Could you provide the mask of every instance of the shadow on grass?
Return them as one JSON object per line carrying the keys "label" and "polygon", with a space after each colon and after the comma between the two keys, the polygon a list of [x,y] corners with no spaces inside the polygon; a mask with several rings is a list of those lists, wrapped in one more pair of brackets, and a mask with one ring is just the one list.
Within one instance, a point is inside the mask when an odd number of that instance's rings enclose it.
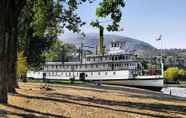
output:
{"label": "shadow on grass", "polygon": [[[174,116],[168,115],[169,112],[176,112],[181,114],[185,114],[186,116],[185,110],[185,106],[168,105],[162,104],[153,104],[137,103],[122,101],[114,101],[102,99],[100,99],[89,97],[75,96],[63,94],[49,94],[48,97],[31,96],[27,95],[19,94],[19,96],[28,98],[29,99],[37,99],[57,102],[61,102],[66,103],[73,104],[90,107],[103,109],[116,111],[120,112],[131,113],[140,115],[144,115],[154,117],[168,118],[167,117],[171,118],[175,118]],[[140,110],[141,109],[150,110],[158,112],[162,112],[167,113],[167,115],[156,114],[140,112],[141,111],[137,112],[128,110],[119,109],[115,108],[112,108],[112,106],[122,106],[130,108],[135,108]],[[88,103],[79,103],[81,102],[90,102]],[[103,105],[108,105],[106,106],[101,106]],[[92,103],[94,104],[89,104]]]}
{"label": "shadow on grass", "polygon": [[[164,101],[173,101],[177,100],[186,102],[186,99],[181,97],[170,96],[162,93],[160,92],[156,92],[149,90],[142,89],[133,87],[123,86],[109,86],[111,85],[107,86],[103,85],[104,86],[96,86],[93,84],[86,84],[82,85],[78,85],[73,87],[73,85],[69,87],[74,88],[80,89],[84,90],[83,89],[87,90],[94,91],[94,90],[98,92],[100,91],[101,92],[105,92],[103,91],[108,92],[105,90],[117,90],[117,92],[122,94],[123,91],[124,92],[129,92],[133,94],[128,96],[132,97],[142,98],[146,99],[144,98],[148,98]],[[79,88],[76,86],[84,87],[86,88]],[[122,96],[124,95],[120,95]],[[142,95],[139,95],[140,94]]]}
{"label": "shadow on grass", "polygon": [[89,102],[102,105],[117,106],[122,106],[132,108],[144,109],[149,110],[161,112],[167,112],[168,114],[168,111],[172,111],[180,113],[186,115],[186,108],[185,106],[177,105],[171,105],[156,103],[141,103],[137,102],[121,101],[117,101],[102,99],[90,97],[74,96],[66,94],[52,93],[51,93],[47,95],[48,97],[65,99],[72,100],[76,101]]}
{"label": "shadow on grass", "polygon": [[[24,118],[46,118],[47,115],[47,117],[62,118],[67,118],[69,117],[65,117],[61,115],[59,115],[47,113],[42,112],[34,110],[23,108],[15,105],[7,104],[6,106],[17,109],[22,111],[27,112],[27,113],[17,113],[4,110],[0,110],[0,118],[1,118],[1,115],[13,115],[20,116]],[[37,114],[41,116],[37,116],[33,114]],[[30,114],[26,114],[28,113],[29,113]]]}
{"label": "shadow on grass", "polygon": [[28,114],[24,113],[26,114],[22,113],[18,113],[12,112],[5,110],[1,110],[0,108],[0,118],[6,118],[8,114],[9,115],[17,116],[21,117],[26,118],[47,118],[43,116],[37,116],[32,114]]}
{"label": "shadow on grass", "polygon": [[152,99],[164,101],[168,101],[172,102],[170,101],[174,102],[178,100],[178,101],[182,102],[186,102],[186,98],[173,96],[167,95],[162,95],[164,96],[159,95],[155,96],[154,94],[154,96],[150,95],[131,95],[128,97],[134,98],[147,99]]}
{"label": "shadow on grass", "polygon": [[62,86],[65,88],[69,88],[79,90],[91,91],[94,92],[107,93],[109,91],[99,89],[95,89],[94,87],[94,89],[86,87],[84,87],[81,85],[75,85],[77,86],[73,85],[69,85],[71,86]]}

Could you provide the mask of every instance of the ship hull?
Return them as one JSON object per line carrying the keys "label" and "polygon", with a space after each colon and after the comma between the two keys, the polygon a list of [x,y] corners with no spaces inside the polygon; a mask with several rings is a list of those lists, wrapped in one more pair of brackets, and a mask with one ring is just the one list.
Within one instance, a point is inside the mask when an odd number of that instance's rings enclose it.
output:
{"label": "ship hull", "polygon": [[[93,76],[92,74],[91,76],[92,72],[74,72],[74,75],[71,71],[71,76],[68,76],[66,75],[70,73],[68,72],[62,74],[64,75],[60,75],[61,72],[57,73],[53,76],[46,76],[46,79],[49,80],[69,80],[72,78],[74,78],[74,80],[90,81],[90,82],[92,81],[100,83],[117,85],[128,86],[132,86],[136,87],[153,89],[160,90],[162,87],[163,89],[164,81],[162,76],[138,76],[134,78],[130,77],[129,71],[127,70],[122,70],[120,71],[105,71],[93,72]],[[44,78],[42,77],[43,73],[40,72],[40,74],[36,73],[28,75],[26,76],[29,78],[40,79]],[[82,75],[84,76],[81,76]]]}
{"label": "ship hull", "polygon": [[[115,80],[116,79],[110,80],[105,80],[101,81],[102,82],[100,83],[107,84],[115,85],[126,86],[130,86],[135,87],[148,89],[153,90],[159,91],[163,88],[164,84],[164,80],[160,78],[156,79],[129,79]],[[100,81],[96,81],[96,82],[100,82]]]}

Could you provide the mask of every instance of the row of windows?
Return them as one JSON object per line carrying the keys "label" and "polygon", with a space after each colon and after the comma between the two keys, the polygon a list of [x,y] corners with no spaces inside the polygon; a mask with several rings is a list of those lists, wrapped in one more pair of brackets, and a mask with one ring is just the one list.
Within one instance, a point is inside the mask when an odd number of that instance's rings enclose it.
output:
{"label": "row of windows", "polygon": [[130,56],[123,56],[121,55],[119,56],[105,57],[96,58],[98,57],[94,58],[95,57],[88,57],[87,56],[86,61],[94,61],[95,63],[96,59],[97,59],[101,61],[104,59],[105,61],[110,60],[126,60],[134,58]]}
{"label": "row of windows", "polygon": [[45,66],[45,69],[78,69],[79,67],[79,69],[83,67],[83,69],[84,67],[85,69],[89,67],[92,68],[96,67],[94,68],[107,67],[125,67],[132,66],[136,66],[136,64],[134,63],[125,63],[119,64],[120,63],[116,64],[111,64],[107,65],[109,64],[97,65],[99,64],[95,65],[90,65],[78,66],[80,65],[72,66],[62,66],[58,65],[52,66]]}
{"label": "row of windows", "polygon": [[[46,74],[49,76],[64,76],[62,75],[69,76],[74,76],[72,75],[76,76],[79,76],[79,73],[77,72],[72,73],[74,72],[50,72]],[[102,75],[108,75],[108,72],[100,73],[102,72],[90,72],[90,74],[87,73],[87,77],[89,74],[90,76],[97,75],[101,76]],[[117,73],[115,71],[111,74],[115,75]]]}
{"label": "row of windows", "polygon": [[123,44],[120,43],[112,43],[112,47],[119,47]]}

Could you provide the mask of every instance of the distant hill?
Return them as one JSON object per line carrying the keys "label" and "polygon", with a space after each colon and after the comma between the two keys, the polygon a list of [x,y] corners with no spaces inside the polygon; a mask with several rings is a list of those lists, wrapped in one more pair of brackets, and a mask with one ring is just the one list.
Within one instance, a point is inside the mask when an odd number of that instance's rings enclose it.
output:
{"label": "distant hill", "polygon": [[[154,52],[153,54],[157,52],[157,49],[151,45],[145,42],[135,39],[128,37],[121,36],[109,34],[106,34],[104,37],[105,41],[104,43],[107,49],[109,48],[110,44],[111,41],[113,40],[126,41],[129,48],[129,49],[134,50],[136,50],[136,54],[141,54],[139,55],[143,54],[141,55],[151,56],[152,54],[152,52]],[[86,34],[86,36],[83,40],[83,44],[87,46],[96,47],[97,42],[99,38],[99,34],[93,33],[88,33],[90,34]],[[82,39],[80,35],[76,34],[72,34],[74,35],[67,35],[63,37],[62,36],[62,41],[65,41],[63,42],[68,43],[76,45],[78,48],[81,44],[81,39]],[[94,53],[95,53],[95,48],[87,48],[90,50]],[[86,47],[85,49],[87,49]]]}

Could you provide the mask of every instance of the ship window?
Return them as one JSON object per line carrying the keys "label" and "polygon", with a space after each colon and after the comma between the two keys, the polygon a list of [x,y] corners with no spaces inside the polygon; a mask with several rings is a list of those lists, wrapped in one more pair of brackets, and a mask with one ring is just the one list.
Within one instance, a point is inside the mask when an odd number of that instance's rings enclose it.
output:
{"label": "ship window", "polygon": [[126,56],[126,61],[128,58],[128,56]]}
{"label": "ship window", "polygon": [[106,75],[109,73],[105,72],[105,76]]}
{"label": "ship window", "polygon": [[114,47],[117,47],[117,44],[115,43]]}
{"label": "ship window", "polygon": [[112,60],[114,60],[114,57],[112,57]]}
{"label": "ship window", "polygon": [[96,68],[98,68],[98,65],[96,65]]}
{"label": "ship window", "polygon": [[98,72],[98,76],[99,75],[102,73]]}
{"label": "ship window", "polygon": [[71,76],[71,73],[69,73],[69,76]]}
{"label": "ship window", "polygon": [[93,75],[93,72],[91,72],[91,75]]}
{"label": "ship window", "polygon": [[113,72],[113,75],[117,74],[115,73],[117,72]]}

